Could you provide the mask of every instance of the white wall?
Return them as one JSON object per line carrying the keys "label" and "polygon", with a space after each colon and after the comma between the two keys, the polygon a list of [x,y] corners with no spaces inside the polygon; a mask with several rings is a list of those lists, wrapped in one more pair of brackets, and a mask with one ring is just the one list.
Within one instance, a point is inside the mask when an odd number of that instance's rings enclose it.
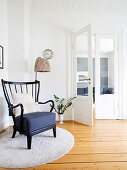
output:
{"label": "white wall", "polygon": [[24,0],[8,0],[8,57],[8,64],[9,62],[8,69],[9,74],[8,76],[9,80],[13,80],[11,81],[18,80],[24,80],[25,67],[24,46]]}
{"label": "white wall", "polygon": [[8,114],[7,105],[4,98],[3,93],[2,87],[1,84],[1,79],[7,79],[8,77],[8,69],[7,71],[8,63],[8,38],[7,34],[8,36],[7,27],[7,0],[0,0],[0,45],[2,45],[4,49],[4,69],[0,69],[0,131],[5,128],[8,127],[9,123],[8,118]]}
{"label": "white wall", "polygon": [[[68,84],[71,83],[71,76],[68,78],[67,57],[69,57],[69,61],[71,56],[68,56],[67,33],[78,29],[90,23],[97,27],[111,29],[118,29],[122,32],[123,36],[123,53],[123,66],[122,64],[123,71],[123,75],[121,69],[119,73],[121,85],[120,90],[120,101],[121,113],[125,113],[124,114],[126,118],[127,112],[126,98],[127,90],[127,81],[126,77],[127,71],[127,51],[126,47],[127,41],[127,25],[126,20],[127,12],[126,5],[127,1],[123,0],[119,0],[116,2],[109,0],[106,1],[102,0],[95,1],[83,0],[75,1],[77,0],[53,0],[55,1],[49,0],[0,0],[1,4],[6,5],[0,7],[2,15],[0,15],[0,19],[6,17],[6,10],[8,13],[8,48],[9,46],[8,55],[8,79],[13,80],[33,80],[35,75],[33,70],[34,68],[34,63],[36,58],[43,55],[42,54],[43,51],[48,48],[52,49],[54,53],[54,57],[50,60],[51,66],[51,73],[38,73],[38,79],[41,80],[41,91],[40,100],[46,100],[53,97],[53,93],[61,97],[68,97]],[[3,27],[7,27],[6,19],[1,19],[0,24],[2,21],[2,26],[0,28],[0,35],[6,35],[5,41],[7,45],[7,38],[6,29],[2,28]],[[5,70],[0,70],[1,77],[7,78],[7,69],[3,69]],[[72,119],[71,111],[68,111],[65,116],[65,119]],[[2,116],[2,121],[7,117]],[[122,63],[122,57],[118,60]],[[68,68],[71,69],[71,63]],[[7,50],[4,51],[7,53]]]}
{"label": "white wall", "polygon": [[66,48],[67,40],[66,29],[63,28],[55,25],[54,24],[50,25],[47,23],[43,23],[43,19],[40,23],[40,20],[36,21],[37,27],[33,27],[34,23],[35,20],[32,18],[35,16],[32,16],[31,24],[33,24],[29,27],[31,27],[30,38],[31,38],[30,45],[30,53],[31,59],[30,64],[31,68],[30,72],[31,80],[35,79],[34,66],[35,61],[37,57],[42,56],[44,50],[48,48],[52,49],[54,53],[54,57],[51,59],[49,61],[51,65],[51,72],[47,73],[38,73],[38,80],[41,80],[40,97],[40,101],[45,101],[53,98],[53,94],[55,94],[62,98],[66,98],[67,96],[67,52]]}
{"label": "white wall", "polygon": [[[68,84],[67,63],[67,32],[72,31],[85,26],[91,22],[95,27],[109,29],[113,29],[123,31],[123,36],[126,37],[127,35],[126,28],[127,30],[126,15],[126,10],[122,6],[122,0],[120,6],[115,4],[111,6],[107,7],[109,5],[104,5],[98,1],[98,6],[96,6],[96,2],[93,1],[91,2],[93,6],[91,6],[90,2],[86,1],[86,7],[82,8],[80,3],[75,7],[73,9],[73,2],[71,7],[70,2],[67,7],[67,0],[65,6],[58,3],[58,1],[53,5],[50,0],[50,4],[46,6],[46,0],[37,0],[36,2],[33,0],[34,4],[31,9],[30,22],[30,54],[31,60],[30,67],[31,65],[31,70],[30,74],[31,78],[34,77],[33,67],[35,59],[39,56],[42,56],[42,51],[48,48],[52,49],[54,52],[54,58],[50,60],[51,64],[51,69],[52,69],[51,73],[39,73],[38,79],[41,80],[41,99],[47,99],[52,97],[54,93],[61,97],[67,97]],[[125,47],[124,49],[124,53],[123,57],[125,61],[123,64],[123,68],[124,72],[127,72],[126,66],[127,62],[126,58],[127,50]],[[123,93],[127,93],[125,84],[127,85],[126,77],[123,77],[124,81],[124,86]],[[68,114],[66,118],[69,119],[71,114]],[[124,106],[127,104],[124,100]],[[126,109],[125,109],[127,114],[127,107]],[[122,78],[121,81],[121,86],[122,84]],[[124,41],[125,44],[127,41]],[[79,1],[82,2],[84,1]],[[90,10],[89,8],[90,5]]]}
{"label": "white wall", "polygon": [[[27,74],[29,70],[28,66],[29,58],[29,50],[30,52],[29,45],[29,38],[30,40],[29,31],[29,21],[30,13],[29,15],[30,5],[30,0],[9,0],[7,1],[8,11],[8,52],[8,79],[11,81],[22,81],[27,80],[29,79],[28,74]],[[12,119],[12,117],[9,117],[10,126],[11,125],[13,124]]]}

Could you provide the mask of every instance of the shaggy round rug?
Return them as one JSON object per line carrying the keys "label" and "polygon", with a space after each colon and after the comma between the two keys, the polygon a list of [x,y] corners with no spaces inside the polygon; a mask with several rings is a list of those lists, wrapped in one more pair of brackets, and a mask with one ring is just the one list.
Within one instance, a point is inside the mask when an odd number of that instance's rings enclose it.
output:
{"label": "shaggy round rug", "polygon": [[27,150],[27,140],[26,136],[18,134],[18,131],[15,138],[11,138],[12,132],[12,130],[9,130],[4,133],[0,135],[0,167],[7,168],[24,168],[33,167],[45,164],[53,161],[63,156],[68,152],[70,151],[74,144],[74,138],[72,134],[66,130],[57,127],[56,132],[56,138],[53,137],[53,133],[51,129],[47,131],[34,136],[33,135],[32,142],[32,146],[31,150]]}

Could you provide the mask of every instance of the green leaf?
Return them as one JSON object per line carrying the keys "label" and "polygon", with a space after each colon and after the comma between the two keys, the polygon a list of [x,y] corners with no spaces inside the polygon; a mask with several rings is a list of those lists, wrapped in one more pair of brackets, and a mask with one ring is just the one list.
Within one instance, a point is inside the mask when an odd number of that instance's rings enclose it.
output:
{"label": "green leaf", "polygon": [[55,100],[58,100],[59,98],[59,96],[58,98],[55,94],[54,96]]}
{"label": "green leaf", "polygon": [[54,97],[56,103],[54,109],[57,113],[63,113],[66,111],[64,110],[68,110],[66,109],[72,105],[72,100],[76,98],[77,97],[69,98],[68,100],[65,105],[64,103],[63,105],[63,103],[65,99],[64,98],[60,99],[59,100],[59,96],[58,98],[55,94]]}

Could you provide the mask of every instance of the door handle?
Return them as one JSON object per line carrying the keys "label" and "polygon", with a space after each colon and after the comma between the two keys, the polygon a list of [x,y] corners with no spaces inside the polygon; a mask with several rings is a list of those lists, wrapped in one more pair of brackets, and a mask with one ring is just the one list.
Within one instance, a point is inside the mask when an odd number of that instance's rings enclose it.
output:
{"label": "door handle", "polygon": [[90,83],[91,78],[90,80],[90,78],[87,78],[83,79],[79,79],[79,81],[86,81],[84,80],[89,81],[89,85]]}
{"label": "door handle", "polygon": [[83,79],[89,81],[92,79],[88,78]]}

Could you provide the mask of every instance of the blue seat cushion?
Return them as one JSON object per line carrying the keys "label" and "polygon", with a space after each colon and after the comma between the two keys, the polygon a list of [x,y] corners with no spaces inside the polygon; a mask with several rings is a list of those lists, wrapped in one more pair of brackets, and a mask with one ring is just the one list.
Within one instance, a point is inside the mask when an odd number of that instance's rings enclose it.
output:
{"label": "blue seat cushion", "polygon": [[[30,132],[44,128],[48,127],[49,126],[55,125],[56,114],[52,112],[32,112],[34,113],[24,114],[23,117],[23,130],[27,131],[25,132]],[[17,116],[16,119],[16,126],[19,130],[20,128],[20,116]]]}

